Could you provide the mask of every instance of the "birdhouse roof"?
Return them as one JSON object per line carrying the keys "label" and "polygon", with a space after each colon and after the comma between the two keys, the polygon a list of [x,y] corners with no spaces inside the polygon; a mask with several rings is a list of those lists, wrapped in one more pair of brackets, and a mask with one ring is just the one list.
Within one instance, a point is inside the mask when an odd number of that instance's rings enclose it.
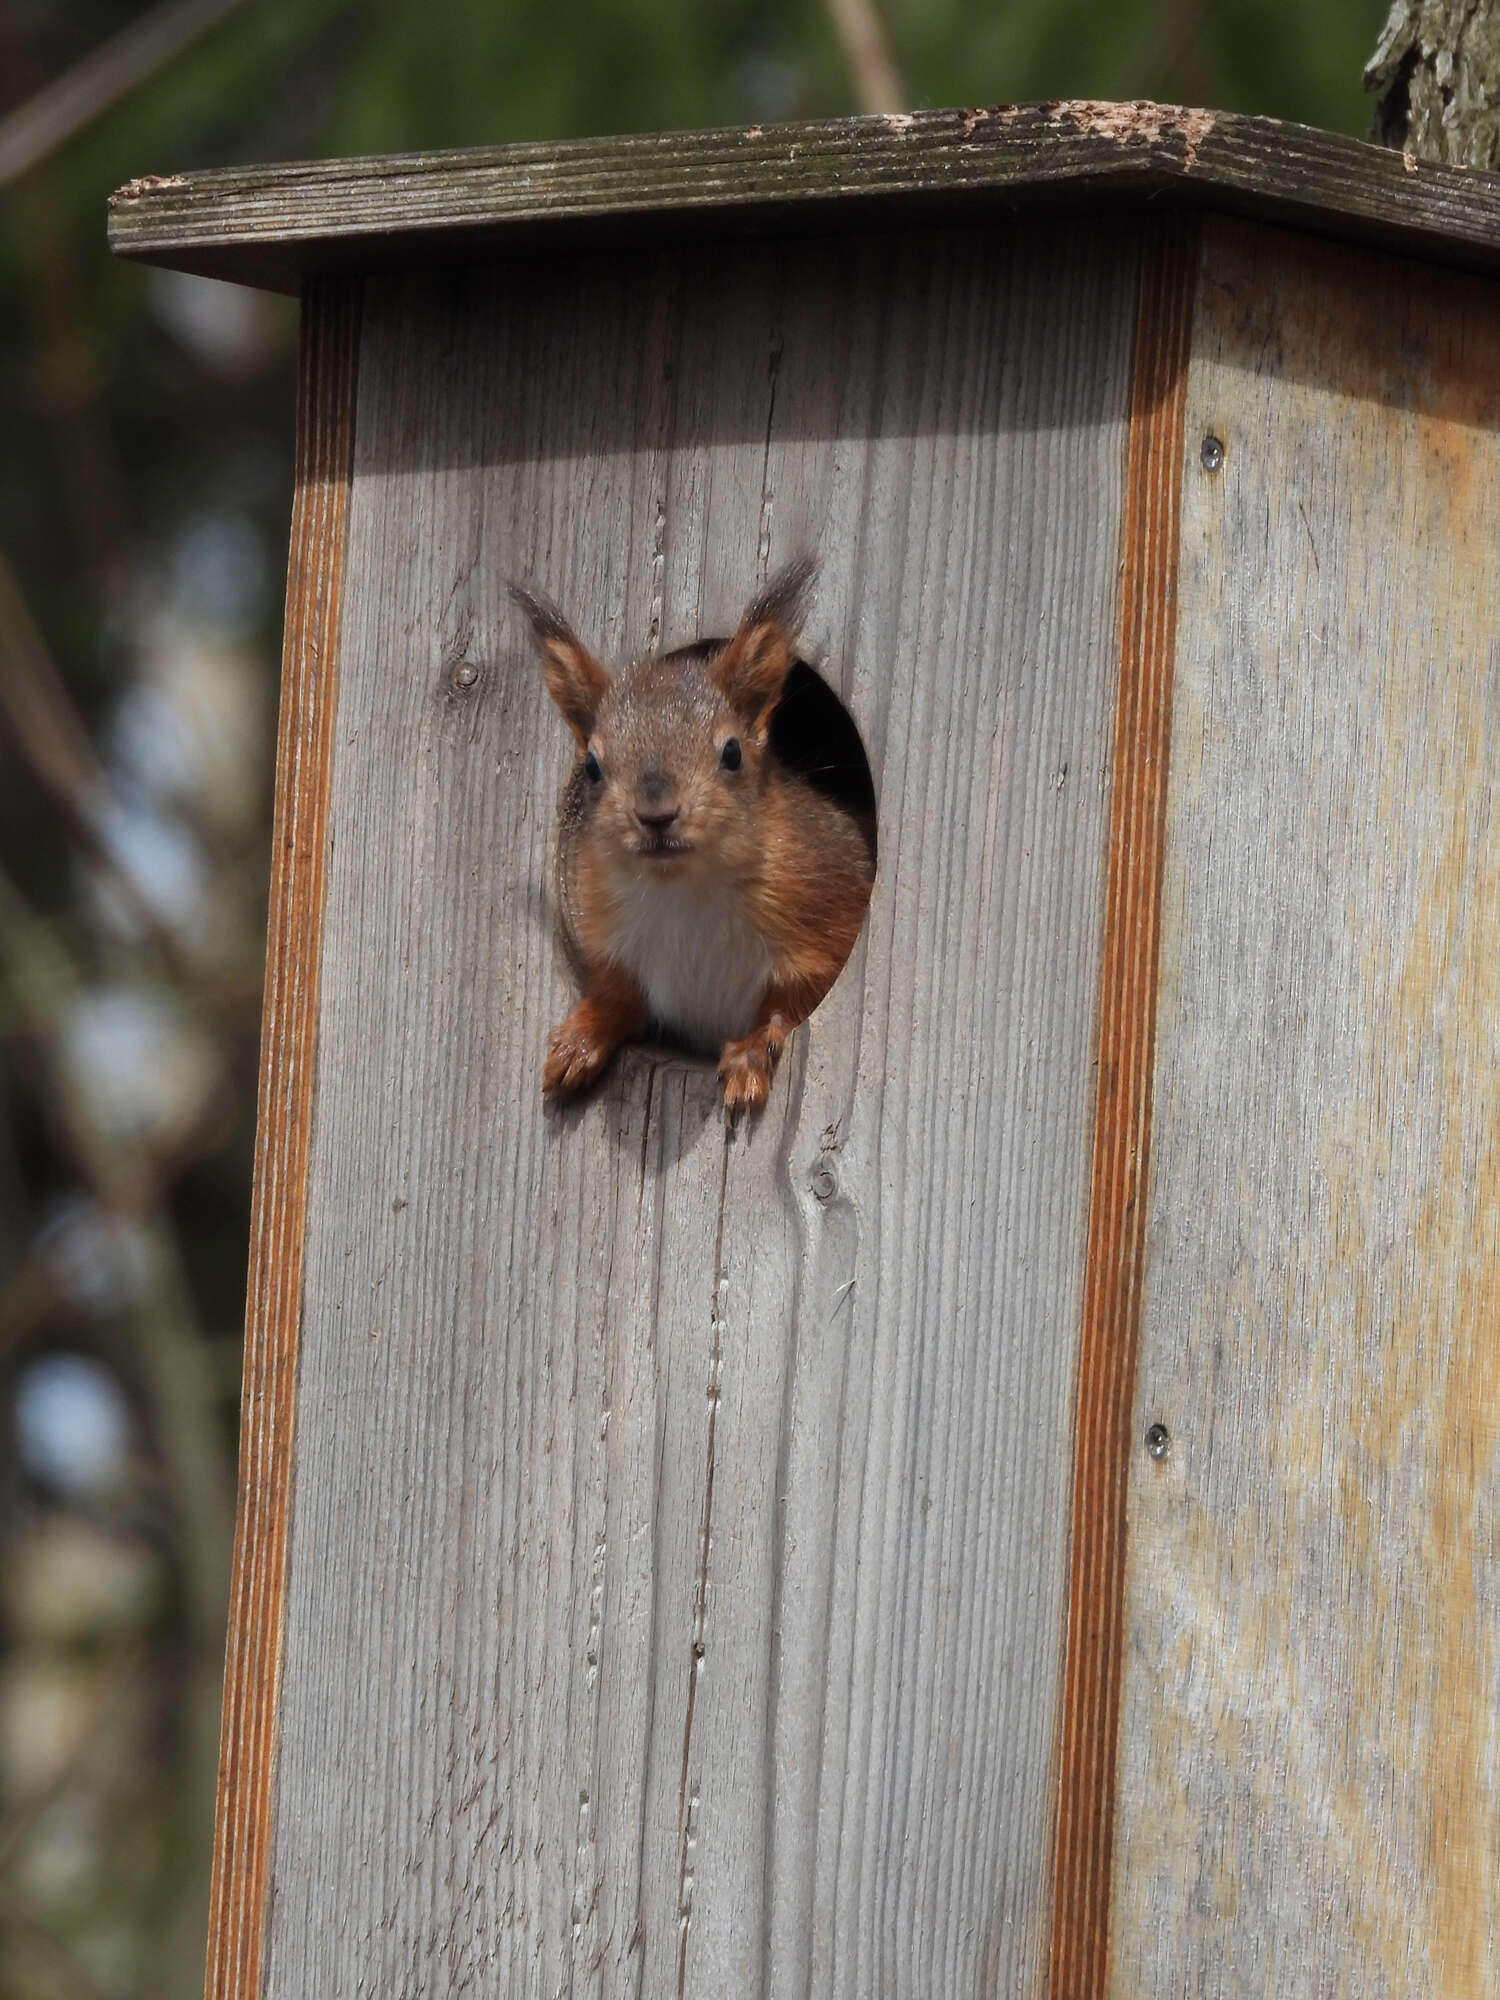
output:
{"label": "birdhouse roof", "polygon": [[987,220],[1045,207],[1084,213],[1113,206],[1188,205],[1234,211],[1482,269],[1500,265],[1500,176],[1421,161],[1397,151],[1279,120],[1137,102],[1072,101],[346,159],[139,177],[110,197],[110,247],[127,258],[294,293],[310,272],[441,263],[534,244],[826,230],[912,219]]}

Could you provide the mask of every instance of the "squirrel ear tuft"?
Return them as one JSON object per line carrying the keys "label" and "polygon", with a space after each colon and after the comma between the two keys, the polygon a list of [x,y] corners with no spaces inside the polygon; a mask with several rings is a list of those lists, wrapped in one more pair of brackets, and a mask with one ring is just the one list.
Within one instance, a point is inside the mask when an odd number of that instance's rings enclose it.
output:
{"label": "squirrel ear tuft", "polygon": [[778,624],[792,645],[800,635],[817,570],[816,560],[805,553],[785,566],[771,578],[752,602],[742,621],[742,627],[763,621]]}
{"label": "squirrel ear tuft", "polygon": [[548,599],[512,582],[508,593],[529,620],[539,652],[546,687],[582,748],[587,746],[601,700],[610,683],[607,671],[581,643],[558,609]]}
{"label": "squirrel ear tuft", "polygon": [[794,662],[796,645],[816,564],[805,556],[784,569],[750,602],[738,630],[715,664],[714,677],[736,711],[757,730],[762,727],[781,695],[785,681]]}

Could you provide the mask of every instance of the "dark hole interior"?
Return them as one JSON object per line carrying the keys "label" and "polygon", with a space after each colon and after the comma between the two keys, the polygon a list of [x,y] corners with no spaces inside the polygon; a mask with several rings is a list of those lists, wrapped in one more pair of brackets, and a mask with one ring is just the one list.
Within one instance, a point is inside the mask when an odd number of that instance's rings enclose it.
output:
{"label": "dark hole interior", "polygon": [[876,799],[872,774],[858,728],[840,698],[811,665],[798,660],[786,680],[783,696],[772,716],[770,738],[772,752],[787,767],[859,819],[869,843],[873,863],[877,852]]}

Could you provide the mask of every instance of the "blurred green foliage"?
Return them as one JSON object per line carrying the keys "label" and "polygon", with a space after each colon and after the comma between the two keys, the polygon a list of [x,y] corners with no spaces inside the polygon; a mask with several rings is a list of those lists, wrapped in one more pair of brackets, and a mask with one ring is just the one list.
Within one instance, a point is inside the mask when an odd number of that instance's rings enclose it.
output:
{"label": "blurred green foliage", "polygon": [[[129,177],[262,159],[410,149],[849,113],[857,94],[822,0],[430,0],[253,0],[0,193],[0,672],[15,698],[0,714],[0,1399],[0,2000],[189,1995],[200,1987],[249,1195],[279,599],[290,499],[295,308],[111,263],[103,244],[106,195]],[[883,0],[891,53],[912,107],[1071,97],[1147,97],[1281,115],[1356,133],[1368,124],[1359,75],[1382,23],[1380,0],[1123,0],[1106,10],[1080,0]],[[0,121],[146,11],[116,0],[12,0],[0,22]]]}

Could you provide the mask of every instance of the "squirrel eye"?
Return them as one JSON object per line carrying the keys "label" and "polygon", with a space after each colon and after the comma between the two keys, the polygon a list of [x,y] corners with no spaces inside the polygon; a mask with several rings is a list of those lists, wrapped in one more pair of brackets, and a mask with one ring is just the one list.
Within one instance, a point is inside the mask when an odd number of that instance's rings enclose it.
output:
{"label": "squirrel eye", "polygon": [[726,740],[721,749],[720,756],[720,767],[729,771],[739,770],[742,762],[742,750],[738,739],[731,737]]}
{"label": "squirrel eye", "polygon": [[598,783],[602,778],[602,767],[598,758],[591,750],[584,759],[584,767],[587,778],[593,783]]}

